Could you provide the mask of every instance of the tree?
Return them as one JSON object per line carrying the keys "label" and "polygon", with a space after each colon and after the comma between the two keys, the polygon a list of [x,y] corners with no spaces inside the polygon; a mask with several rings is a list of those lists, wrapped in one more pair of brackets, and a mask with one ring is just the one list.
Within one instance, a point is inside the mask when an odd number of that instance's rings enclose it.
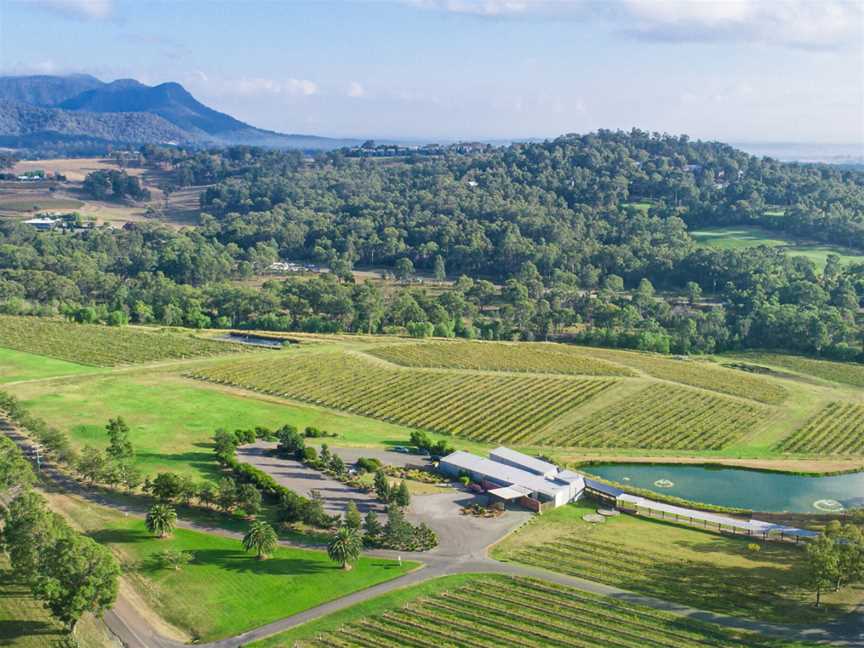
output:
{"label": "tree", "polygon": [[97,449],[90,446],[85,446],[77,463],[77,471],[92,484],[101,478],[106,466],[106,462],[104,454]]}
{"label": "tree", "polygon": [[304,451],[305,445],[305,441],[300,435],[296,427],[292,425],[285,425],[276,432],[279,440],[277,448],[278,452],[283,455],[292,455],[296,456]]}
{"label": "tree", "polygon": [[236,447],[236,436],[224,429],[220,428],[215,433],[213,437],[214,447],[214,452],[220,457],[229,457],[233,455]]}
{"label": "tree", "polygon": [[25,487],[30,485],[36,480],[31,466],[11,439],[5,437],[0,437],[0,493],[16,487]]}
{"label": "tree", "polygon": [[345,526],[350,528],[360,530],[362,523],[362,519],[358,509],[354,501],[349,501],[345,513]]}
{"label": "tree", "polygon": [[48,510],[43,497],[37,493],[29,491],[12,500],[3,512],[3,526],[2,533],[3,547],[9,556],[13,568],[16,574],[28,580],[32,580],[36,576],[42,556],[64,531],[67,527],[58,521],[57,516]]}
{"label": "tree", "polygon": [[377,497],[384,503],[389,503],[392,498],[391,488],[388,477],[383,470],[380,469],[376,471],[374,478],[374,487]]}
{"label": "tree", "polygon": [[692,306],[698,303],[702,296],[702,290],[699,284],[693,281],[689,281],[686,285],[686,290],[688,301]]}
{"label": "tree", "polygon": [[262,521],[253,521],[250,526],[242,541],[245,551],[255,551],[259,560],[263,560],[276,549],[278,542],[276,533],[269,523]]}
{"label": "tree", "polygon": [[237,492],[237,486],[233,479],[226,477],[221,479],[218,485],[216,499],[219,508],[226,512],[231,511],[237,504],[238,497]]}
{"label": "tree", "polygon": [[405,281],[415,274],[415,270],[413,262],[408,257],[404,257],[397,259],[394,265],[394,276],[401,281]]}
{"label": "tree", "polygon": [[191,552],[168,549],[158,552],[154,556],[154,560],[160,567],[173,569],[176,571],[180,571],[182,567],[191,562],[195,558]]}
{"label": "tree", "polygon": [[441,255],[436,255],[434,262],[433,272],[434,276],[437,281],[442,282],[446,279],[446,271],[444,259]]}
{"label": "tree", "polygon": [[237,503],[239,507],[243,509],[247,517],[251,518],[255,516],[260,512],[262,505],[262,497],[261,492],[252,484],[246,483],[241,485],[237,489]]}
{"label": "tree", "polygon": [[840,577],[840,560],[836,540],[823,532],[807,544],[806,550],[807,564],[807,580],[810,586],[816,591],[816,607],[820,606],[822,592],[827,589],[833,587]]}
{"label": "tree", "polygon": [[407,522],[401,509],[397,507],[389,507],[387,516],[388,518],[383,530],[386,544],[390,547],[395,548],[403,547],[410,543],[413,533],[411,525]]}
{"label": "tree", "polygon": [[345,571],[350,570],[355,562],[359,559],[362,547],[362,541],[358,530],[345,526],[341,526],[332,537],[328,545],[328,555],[331,560],[340,564]]}
{"label": "tree", "polygon": [[150,484],[150,490],[155,497],[160,500],[166,502],[170,502],[175,500],[181,496],[184,488],[184,483],[180,476],[174,473],[167,472],[165,473],[160,473],[154,478]]}
{"label": "tree", "polygon": [[403,478],[400,482],[399,486],[393,494],[393,502],[398,506],[404,508],[410,506],[410,493],[406,482]]}
{"label": "tree", "polygon": [[380,535],[383,530],[383,528],[376,513],[370,509],[365,516],[363,524],[365,532],[367,536],[374,537]]}
{"label": "tree", "polygon": [[167,504],[154,504],[148,511],[145,519],[145,523],[148,530],[159,538],[165,538],[171,535],[176,525],[177,516],[174,508]]}
{"label": "tree", "polygon": [[99,616],[113,605],[117,596],[120,568],[110,550],[87,537],[73,534],[60,539],[44,553],[39,572],[33,587],[33,594],[43,601],[55,618],[64,623],[69,630],[73,631],[78,620],[86,611]]}
{"label": "tree", "polygon": [[344,461],[338,454],[333,454],[333,455],[330,461],[330,468],[337,476],[341,476],[345,474],[346,470],[346,466]]}

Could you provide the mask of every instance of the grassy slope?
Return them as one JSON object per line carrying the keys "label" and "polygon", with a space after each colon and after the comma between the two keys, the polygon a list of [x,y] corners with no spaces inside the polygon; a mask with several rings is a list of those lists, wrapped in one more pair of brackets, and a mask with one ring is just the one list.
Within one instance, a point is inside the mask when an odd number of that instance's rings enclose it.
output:
{"label": "grassy slope", "polygon": [[[44,648],[54,646],[60,646],[65,636],[61,625],[52,619],[41,603],[33,598],[27,585],[17,581],[5,556],[0,552],[0,646],[13,646],[17,648]],[[93,648],[117,645],[112,642],[109,632],[102,622],[87,614],[79,623],[76,629],[76,635],[82,647]]]}
{"label": "grassy slope", "polygon": [[31,380],[59,376],[92,373],[99,370],[93,367],[4,348],[0,348],[0,384],[24,380]]}
{"label": "grassy slope", "polygon": [[689,232],[696,242],[702,245],[719,249],[739,249],[763,245],[771,247],[783,247],[788,254],[796,256],[803,256],[810,259],[820,268],[824,268],[828,254],[836,254],[841,257],[841,263],[858,263],[864,261],[864,255],[849,249],[828,244],[816,243],[798,243],[790,239],[783,238],[781,234],[757,227],[747,226],[736,226],[732,227],[710,228]]}
{"label": "grassy slope", "polygon": [[[579,542],[579,538],[605,547],[592,557],[590,550],[585,553],[586,565],[578,569],[575,574],[638,592],[709,610],[772,621],[799,623],[823,620],[839,614],[864,598],[864,590],[851,589],[828,595],[822,612],[813,607],[811,594],[803,588],[800,567],[804,555],[799,547],[777,543],[763,543],[759,552],[748,551],[748,538],[724,536],[629,515],[621,515],[601,525],[593,525],[582,521],[582,515],[594,511],[595,505],[580,503],[560,508],[538,517],[494,548],[493,557],[504,560],[514,560],[523,552],[520,558],[556,571],[567,572],[563,562],[553,559],[546,562],[540,545],[551,542]],[[608,558],[621,569],[602,567],[602,557]],[[649,565],[641,564],[642,559],[648,559]],[[579,550],[569,550],[576,556]]]}
{"label": "grassy slope", "polygon": [[[293,614],[347,594],[396,577],[415,567],[416,563],[404,561],[401,566],[394,561],[363,557],[353,570],[346,572],[330,561],[325,552],[282,547],[268,560],[260,561],[243,550],[240,541],[215,535],[179,529],[168,539],[156,539],[147,532],[141,519],[122,516],[108,509],[67,499],[65,512],[97,541],[110,547],[119,555],[135,588],[167,622],[204,641],[230,636]],[[193,552],[194,560],[179,571],[160,569],[153,564],[153,554],[168,549]]]}

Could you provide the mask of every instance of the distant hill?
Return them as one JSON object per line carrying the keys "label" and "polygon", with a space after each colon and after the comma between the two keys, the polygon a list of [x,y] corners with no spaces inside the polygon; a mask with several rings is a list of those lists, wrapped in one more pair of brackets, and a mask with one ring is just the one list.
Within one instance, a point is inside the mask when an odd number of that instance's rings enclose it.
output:
{"label": "distant hill", "polygon": [[181,85],[172,82],[150,87],[130,78],[106,83],[85,74],[69,77],[40,76],[18,77],[0,77],[0,142],[7,146],[16,146],[8,142],[29,138],[32,142],[51,143],[53,133],[57,140],[68,142],[70,137],[104,141],[108,143],[173,143],[189,145],[214,146],[242,144],[281,148],[297,148],[309,150],[326,150],[358,144],[356,140],[343,140],[310,135],[284,134],[256,128],[225,114],[212,109],[198,101]]}

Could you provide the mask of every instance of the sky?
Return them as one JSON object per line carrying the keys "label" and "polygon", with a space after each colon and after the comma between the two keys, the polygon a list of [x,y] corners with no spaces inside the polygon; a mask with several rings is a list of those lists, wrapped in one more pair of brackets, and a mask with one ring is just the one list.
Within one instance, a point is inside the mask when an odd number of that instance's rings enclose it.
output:
{"label": "sky", "polygon": [[0,0],[0,74],[43,74],[90,73],[104,80],[132,77],[147,84],[178,81],[204,103],[256,126],[283,132],[360,138],[473,139],[550,138],[564,133],[636,128],[731,142],[814,142],[864,145],[864,2],[840,0],[391,0],[366,1],[180,0]]}

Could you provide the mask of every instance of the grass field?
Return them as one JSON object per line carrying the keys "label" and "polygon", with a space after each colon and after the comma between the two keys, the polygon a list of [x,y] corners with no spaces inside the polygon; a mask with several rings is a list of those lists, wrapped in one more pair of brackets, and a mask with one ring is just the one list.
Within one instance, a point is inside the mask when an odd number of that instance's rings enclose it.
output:
{"label": "grass field", "polygon": [[409,433],[406,429],[372,419],[341,414],[318,408],[241,395],[182,378],[168,371],[153,371],[119,376],[112,374],[82,377],[72,380],[51,381],[10,385],[8,390],[21,399],[31,411],[53,425],[68,432],[74,445],[79,448],[85,444],[101,448],[108,444],[104,427],[110,417],[122,416],[131,427],[130,437],[136,452],[136,463],[147,474],[168,470],[213,479],[219,473],[210,444],[215,429],[252,428],[259,425],[274,428],[291,423],[301,430],[310,425],[339,434],[337,442],[359,445],[405,444]]}
{"label": "grass field", "polygon": [[815,622],[837,616],[864,597],[862,589],[849,589],[829,594],[821,611],[813,607],[813,595],[803,585],[803,553],[800,547],[778,543],[763,543],[759,552],[748,551],[748,538],[723,536],[623,514],[597,526],[582,521],[582,514],[595,511],[591,505],[580,503],[559,508],[540,516],[495,547],[493,557],[521,562],[703,609],[768,621],[795,623]]}
{"label": "grass field", "polygon": [[[107,509],[67,498],[64,512],[93,538],[116,552],[135,589],[161,617],[196,640],[208,641],[233,635],[401,575],[418,565],[412,562],[363,557],[351,571],[344,571],[322,551],[280,547],[269,560],[260,561],[244,551],[239,541],[220,536],[179,529],[169,539],[157,539],[147,532],[142,519],[123,516]],[[194,560],[179,571],[158,568],[153,554],[166,549],[192,552]]]}
{"label": "grass field", "polygon": [[328,406],[353,413],[438,432],[454,434],[489,443],[531,443],[545,426],[615,384],[613,379],[583,379],[546,376],[525,376],[446,372],[405,369],[393,369],[352,354],[308,353],[283,355],[277,359],[259,358],[208,366],[190,373],[196,378]]}
{"label": "grass field", "polygon": [[765,408],[702,391],[655,382],[644,389],[562,429],[556,429],[547,442],[565,446],[590,447],[606,447],[610,446],[655,449],[659,448],[701,450],[717,450],[727,446],[743,437],[759,424],[766,415]]}
{"label": "grass field", "polygon": [[456,369],[485,370],[508,372],[524,372],[602,376],[634,376],[635,372],[625,367],[591,357],[588,351],[564,344],[526,343],[435,342],[386,346],[373,349],[370,354],[393,363],[409,367],[430,367]]}
{"label": "grass field", "polygon": [[44,210],[74,210],[81,207],[85,204],[78,200],[62,198],[47,198],[37,197],[31,200],[25,198],[11,199],[4,199],[0,198],[0,212],[4,211],[17,212],[24,212]]}
{"label": "grass field", "polygon": [[24,380],[31,380],[51,377],[92,373],[98,370],[93,367],[4,348],[0,348],[0,384]]}
{"label": "grass field", "polygon": [[754,226],[735,226],[733,227],[710,228],[689,232],[698,244],[718,249],[743,249],[751,247],[764,246],[781,248],[789,255],[810,258],[821,270],[825,265],[829,254],[839,255],[842,263],[864,263],[864,254],[843,247],[820,243],[804,243],[784,238],[782,234]]}
{"label": "grass field", "polygon": [[593,595],[542,580],[488,575],[445,578],[389,595],[345,612],[253,644],[255,648],[319,648],[329,647],[436,648],[440,646],[540,646],[578,648],[601,647],[640,648],[646,645],[681,648],[700,646],[791,646],[746,633],[728,631],[711,625],[679,619],[668,614],[623,601]]}
{"label": "grass field", "polygon": [[100,366],[114,366],[173,359],[183,359],[247,351],[247,347],[236,344],[203,339],[186,334],[159,332],[152,330],[77,324],[64,321],[33,317],[0,316],[0,346],[25,352],[37,354],[81,364]]}
{"label": "grass field", "polygon": [[[6,557],[0,551],[0,646],[12,646],[16,648],[66,648],[68,644],[62,626],[51,617],[40,602],[32,597],[29,586],[16,578]],[[82,648],[99,648],[116,646],[104,624],[90,615],[85,615],[76,628],[76,635]]]}

